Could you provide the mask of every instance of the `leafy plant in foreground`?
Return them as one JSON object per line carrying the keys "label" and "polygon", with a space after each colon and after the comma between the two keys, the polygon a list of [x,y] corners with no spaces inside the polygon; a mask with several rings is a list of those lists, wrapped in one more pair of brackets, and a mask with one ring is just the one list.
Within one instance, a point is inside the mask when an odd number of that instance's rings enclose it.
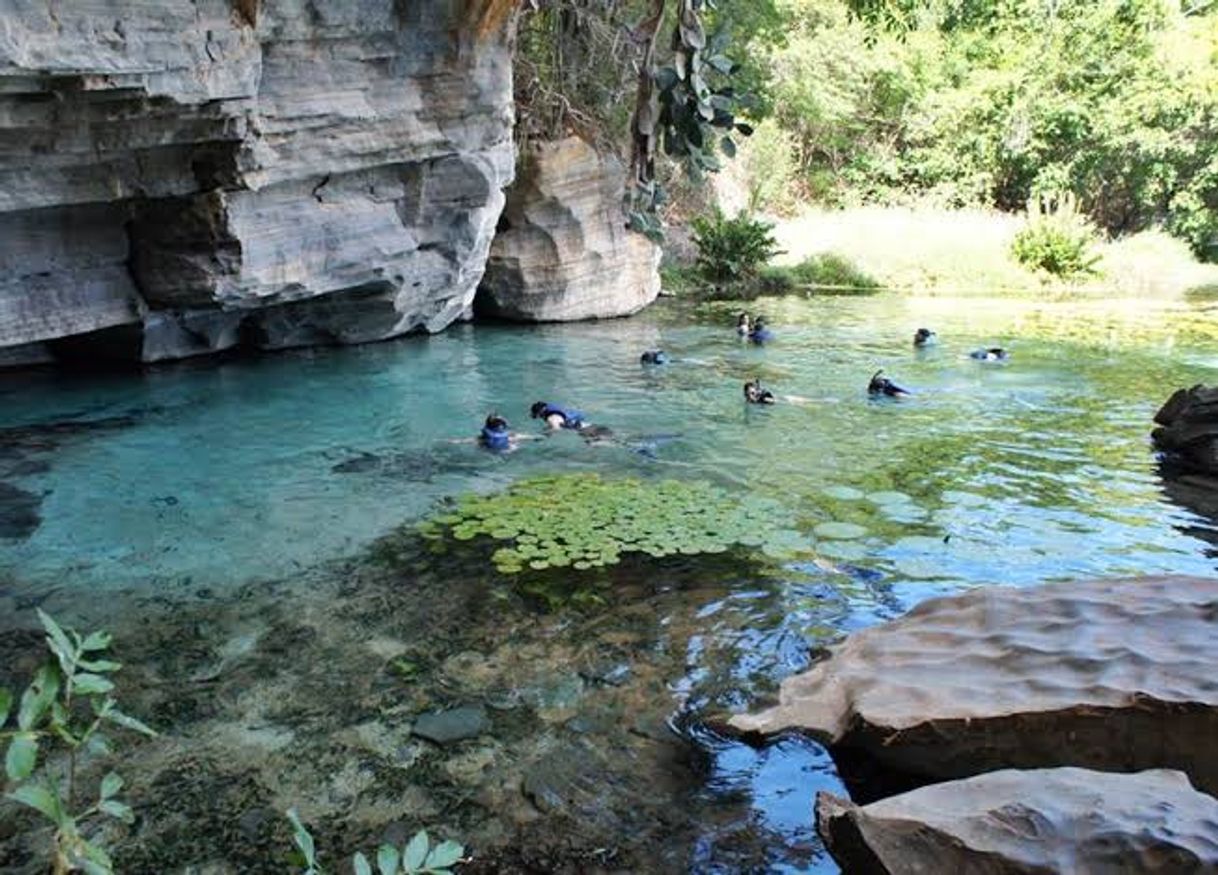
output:
{"label": "leafy plant in foreground", "polygon": [[[108,676],[120,669],[120,664],[104,658],[112,637],[106,632],[94,632],[82,638],[76,631],[60,627],[51,617],[38,609],[39,618],[47,635],[46,642],[56,660],[41,667],[19,700],[15,729],[5,729],[15,699],[9,690],[0,688],[0,738],[8,739],[4,768],[11,787],[7,797],[36,810],[54,825],[52,871],[57,875],[77,870],[96,875],[114,872],[113,863],[104,849],[84,836],[82,829],[93,818],[104,815],[129,823],[133,821],[133,811],[116,797],[124,783],[116,773],[110,772],[102,779],[94,801],[78,809],[78,765],[83,754],[107,754],[111,748],[100,730],[106,722],[153,737],[156,733],[140,721],[121,712],[110,694],[115,686]],[[58,769],[45,760],[40,775],[35,776],[39,752],[48,743],[59,742],[66,750],[66,762]]]}
{"label": "leafy plant in foreground", "polygon": [[[452,841],[444,841],[433,845],[426,830],[421,830],[400,850],[388,843],[380,845],[376,853],[376,874],[381,875],[448,875],[464,855],[464,846]],[[295,809],[286,812],[293,829],[293,839],[299,851],[300,861],[304,868],[303,875],[325,875],[325,870],[317,861],[315,842],[311,834],[301,821]],[[374,875],[372,865],[363,853],[355,853],[353,865],[355,875]]]}

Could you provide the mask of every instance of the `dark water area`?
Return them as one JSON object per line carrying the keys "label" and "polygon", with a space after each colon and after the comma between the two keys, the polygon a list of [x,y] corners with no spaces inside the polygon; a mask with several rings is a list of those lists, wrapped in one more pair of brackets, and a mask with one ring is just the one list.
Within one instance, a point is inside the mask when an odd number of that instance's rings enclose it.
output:
{"label": "dark water area", "polygon": [[[883,298],[759,301],[779,337],[764,349],[738,343],[731,306],[664,305],[628,321],[567,326],[461,326],[432,339],[87,377],[29,373],[0,378],[0,684],[24,683],[41,657],[34,606],[80,628],[113,630],[124,707],[163,731],[155,741],[126,739],[118,760],[138,821],[106,836],[122,872],[284,872],[291,841],[282,812],[295,804],[335,870],[385,838],[401,841],[421,827],[469,845],[473,872],[837,872],[811,827],[815,792],[845,792],[831,760],[815,742],[793,736],[757,750],[717,732],[722,716],[763,702],[825,642],[900,614],[922,599],[976,585],[1154,573],[1213,574],[1218,533],[1204,484],[1162,475],[1148,441],[1151,416],[1174,387],[1216,380],[1218,335],[1204,302],[1124,311],[1087,304]],[[495,492],[527,477],[582,472],[644,480],[707,481],[730,493],[780,502],[805,550],[797,559],[750,549],[656,560],[631,554],[609,568],[500,574],[489,560],[495,544],[434,544],[410,533],[453,495]],[[468,442],[492,408],[529,434],[528,407],[535,399],[573,405],[613,432],[597,442],[564,433],[494,456]],[[36,873],[43,834],[23,830],[24,815],[3,807],[0,870]],[[915,395],[898,402],[867,399],[866,380],[881,367]],[[757,375],[782,399],[771,409],[745,409],[739,385]],[[969,349],[999,344],[1013,351],[1004,364],[968,360]],[[909,339],[923,323],[939,331],[939,347],[915,353]],[[661,368],[640,368],[639,352],[662,346],[674,360]]]}

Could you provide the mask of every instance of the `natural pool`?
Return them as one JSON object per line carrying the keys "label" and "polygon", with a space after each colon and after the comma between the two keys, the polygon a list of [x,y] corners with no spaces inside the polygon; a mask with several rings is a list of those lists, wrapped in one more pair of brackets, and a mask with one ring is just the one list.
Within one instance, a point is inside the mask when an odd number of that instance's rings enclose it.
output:
{"label": "natural pool", "polygon": [[[1165,500],[1148,439],[1151,415],[1174,387],[1216,379],[1218,339],[1212,302],[1164,306],[876,297],[766,300],[748,305],[769,315],[780,338],[765,349],[742,345],[731,330],[733,306],[664,304],[632,320],[568,326],[455,328],[439,336],[374,346],[88,377],[32,374],[0,376],[0,480],[24,502],[0,541],[0,656],[20,675],[38,640],[21,631],[36,604],[70,622],[115,630],[132,709],[166,731],[123,770],[141,818],[132,834],[114,837],[124,872],[158,872],[210,864],[218,871],[282,871],[280,810],[295,801],[325,847],[346,852],[424,825],[469,842],[487,871],[835,871],[809,825],[812,795],[841,787],[824,752],[796,738],[759,752],[715,736],[706,720],[772,692],[777,681],[806,664],[811,646],[901,612],[925,597],[973,585],[1161,572],[1213,574],[1214,523]],[[527,477],[577,473],[715,484],[725,495],[765,497],[785,510],[784,531],[802,536],[796,560],[739,549],[717,556],[624,561],[607,569],[502,576],[475,549],[434,554],[405,534],[390,564],[369,559],[370,544],[396,527],[431,515],[448,495],[497,491]],[[593,445],[568,432],[495,457],[465,442],[492,408],[529,433],[528,405],[538,398],[577,406],[614,435]],[[410,733],[420,712],[472,706],[485,726],[477,737],[440,747]],[[751,375],[803,402],[745,409],[739,387]],[[880,367],[917,393],[903,402],[869,402],[866,381]],[[970,348],[998,344],[1013,350],[1010,363],[986,366],[962,357]],[[0,833],[0,868],[30,866],[28,848]],[[916,353],[909,338],[924,323],[940,332],[940,346]],[[659,369],[639,366],[639,352],[662,345],[675,361]]]}

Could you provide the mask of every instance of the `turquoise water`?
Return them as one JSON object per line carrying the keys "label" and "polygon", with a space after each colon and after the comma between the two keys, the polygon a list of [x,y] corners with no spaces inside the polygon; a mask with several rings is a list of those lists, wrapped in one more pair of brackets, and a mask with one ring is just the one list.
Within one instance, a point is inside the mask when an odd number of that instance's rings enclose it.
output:
{"label": "turquoise water", "polygon": [[[251,598],[249,584],[275,579],[279,596],[312,586],[330,561],[359,556],[377,536],[431,513],[444,496],[497,489],[534,474],[594,470],[604,475],[709,480],[736,492],[761,494],[781,501],[817,558],[767,572],[764,582],[699,564],[669,587],[640,564],[622,571],[623,590],[580,618],[528,620],[527,603],[470,617],[477,630],[431,644],[437,666],[464,648],[482,648],[515,616],[526,630],[495,644],[507,653],[566,623],[606,650],[625,646],[596,636],[639,605],[632,586],[645,584],[648,617],[625,663],[641,681],[623,686],[639,713],[676,714],[694,726],[683,738],[706,758],[706,766],[672,792],[698,816],[693,828],[671,828],[663,856],[665,871],[834,871],[810,828],[809,803],[816,788],[841,790],[830,761],[817,746],[793,740],[756,752],[697,728],[703,713],[742,708],[806,663],[809,646],[899,613],[926,596],[986,583],[1028,584],[1082,576],[1214,572],[1214,523],[1165,499],[1148,439],[1152,414],[1173,388],[1218,378],[1218,350],[1203,305],[1113,313],[1089,305],[967,300],[878,298],[760,301],[779,338],[765,349],[742,345],[732,331],[732,306],[665,304],[631,320],[566,326],[462,326],[435,337],[359,348],[292,353],[255,360],[180,365],[136,375],[10,375],[0,378],[0,403],[9,437],[6,482],[40,499],[38,526],[0,543],[0,603],[18,623],[35,602],[83,623],[156,600],[207,598],[220,606]],[[526,412],[535,399],[576,406],[613,435],[592,445],[571,432],[523,442],[511,455],[486,454],[470,442],[487,411],[498,410],[523,434],[539,434]],[[864,392],[869,376],[880,367],[915,394],[904,401],[871,401]],[[740,383],[757,375],[783,400],[771,409],[746,408]],[[494,584],[443,560],[446,585],[456,594]],[[969,348],[998,344],[1013,351],[1006,364],[980,364],[964,357]],[[462,820],[463,828],[494,844],[493,812]],[[924,323],[939,331],[939,347],[915,352],[909,338]],[[662,368],[642,368],[637,355],[658,346],[674,359]],[[525,733],[506,746],[518,754],[543,736]],[[571,691],[577,718],[596,696]],[[50,422],[106,425],[46,430]]]}

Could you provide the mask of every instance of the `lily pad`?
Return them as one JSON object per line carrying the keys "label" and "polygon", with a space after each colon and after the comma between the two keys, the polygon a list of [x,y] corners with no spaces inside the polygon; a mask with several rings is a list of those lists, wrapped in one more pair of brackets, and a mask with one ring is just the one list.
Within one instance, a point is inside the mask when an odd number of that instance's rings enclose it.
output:
{"label": "lily pad", "polygon": [[864,494],[861,490],[848,486],[841,485],[829,487],[823,490],[824,495],[834,499],[845,501],[856,501],[864,498]]}
{"label": "lily pad", "polygon": [[866,528],[857,524],[845,522],[829,521],[816,526],[815,533],[818,537],[835,540],[852,540],[864,537],[867,533]]}
{"label": "lily pad", "polygon": [[900,505],[912,503],[911,497],[899,491],[878,491],[866,494],[866,499],[873,504],[879,507],[885,507],[895,505]]}

